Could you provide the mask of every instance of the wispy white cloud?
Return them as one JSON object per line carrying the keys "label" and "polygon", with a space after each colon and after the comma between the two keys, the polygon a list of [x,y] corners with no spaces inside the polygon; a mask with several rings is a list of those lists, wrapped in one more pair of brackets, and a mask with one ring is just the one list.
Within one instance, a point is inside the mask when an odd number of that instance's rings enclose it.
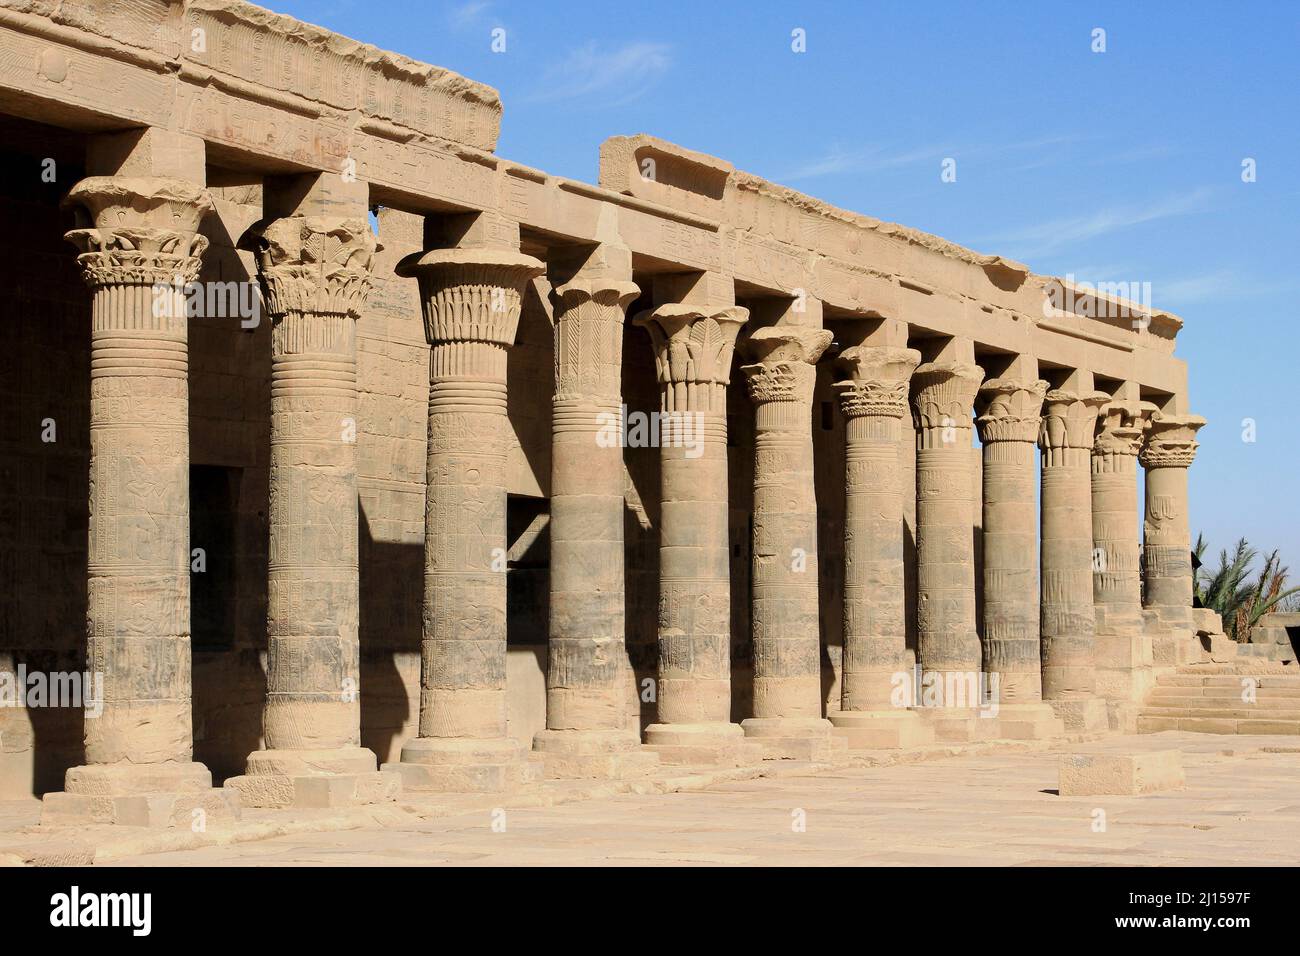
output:
{"label": "wispy white cloud", "polygon": [[1081,134],[1060,134],[1024,140],[974,145],[941,144],[900,151],[877,147],[864,147],[849,149],[836,145],[821,156],[806,162],[775,178],[789,182],[845,173],[865,173],[920,164],[931,164],[937,167],[942,159],[950,157],[959,161],[986,161],[999,158],[1006,159],[1019,155],[1026,158],[1007,171],[1015,171],[1049,165],[1056,161],[1060,150],[1092,138]]}
{"label": "wispy white cloud", "polygon": [[493,5],[492,0],[467,0],[467,2],[452,5],[447,10],[447,18],[451,26],[456,29],[466,29],[476,24],[484,13],[488,11]]}
{"label": "wispy white cloud", "polygon": [[1236,300],[1262,296],[1278,296],[1294,293],[1300,284],[1293,280],[1275,278],[1263,280],[1238,270],[1222,269],[1211,272],[1152,282],[1154,293],[1162,301],[1167,301],[1174,307],[1207,301],[1228,299]]}
{"label": "wispy white cloud", "polygon": [[1146,223],[1200,212],[1208,208],[1212,190],[1207,187],[1199,187],[1188,192],[1166,197],[1150,202],[1108,207],[1084,215],[1067,217],[1040,222],[987,238],[984,242],[1011,248],[1008,254],[1026,258],[1043,256],[1081,242],[1128,229]]}
{"label": "wispy white cloud", "polygon": [[538,90],[525,98],[533,102],[575,99],[601,94],[606,105],[616,105],[633,99],[647,91],[672,65],[671,47],[667,44],[645,41],[632,42],[615,48],[600,47],[593,41],[572,51],[564,59],[543,70]]}

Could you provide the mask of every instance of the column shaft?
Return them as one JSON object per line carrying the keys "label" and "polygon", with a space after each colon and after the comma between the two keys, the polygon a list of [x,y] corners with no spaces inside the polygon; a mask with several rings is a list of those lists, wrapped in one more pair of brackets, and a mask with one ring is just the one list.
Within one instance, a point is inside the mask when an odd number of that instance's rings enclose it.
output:
{"label": "column shaft", "polygon": [[817,509],[814,484],[811,410],[816,378],[815,364],[830,343],[833,333],[816,327],[781,323],[756,330],[744,344],[744,352],[755,361],[742,367],[749,395],[756,405],[755,425],[752,565],[751,582],[754,688],[752,717],[741,723],[747,736],[757,738],[767,758],[817,759],[829,746],[832,726],[822,715],[820,611],[817,554]]}
{"label": "column shaft", "polygon": [[1097,694],[1107,700],[1111,729],[1136,732],[1136,708],[1144,701],[1153,682],[1150,638],[1145,635],[1142,616],[1137,491],[1137,457],[1148,412],[1138,403],[1115,402],[1103,408],[1102,421],[1092,455],[1092,505],[1094,554],[1093,595],[1096,619]]}
{"label": "column shaft", "polygon": [[[608,778],[641,775],[658,764],[654,754],[640,751],[639,724],[629,725],[631,670],[625,643],[624,544],[623,536],[625,476],[623,459],[621,385],[624,312],[639,290],[630,280],[611,275],[631,276],[631,253],[624,247],[601,245],[586,258],[577,277],[555,289],[555,392],[552,411],[552,475],[549,528],[551,549],[546,729],[536,735],[532,747],[543,754],[548,776]],[[619,440],[609,440],[614,429]]]}
{"label": "column shaft", "polygon": [[1091,456],[1098,408],[1109,398],[1104,393],[1052,390],[1046,396],[1040,443],[1042,450],[1041,499],[1041,631],[1043,674],[1043,695],[1072,729],[1103,729],[1106,715],[1095,698],[1095,617],[1093,603],[1093,554],[1091,502]]}
{"label": "column shaft", "polygon": [[192,758],[191,707],[188,388],[187,323],[185,285],[196,280],[206,239],[195,233],[212,202],[201,188],[177,180],[94,177],[77,184],[66,201],[94,224],[67,234],[83,251],[79,259],[93,293],[91,347],[90,434],[90,497],[87,624],[87,667],[104,678],[103,714],[86,720],[86,764],[188,765]]}
{"label": "column shaft", "polygon": [[728,457],[725,408],[735,337],[749,312],[735,306],[716,308],[705,305],[665,304],[638,316],[634,322],[650,333],[661,391],[660,416],[661,473],[659,643],[656,722],[646,728],[646,741],[665,762],[745,763],[742,728],[731,723]]}
{"label": "column shaft", "polygon": [[984,383],[979,394],[981,413],[977,421],[982,442],[984,660],[987,671],[996,676],[1001,701],[1006,704],[1037,703],[1042,699],[1039,635],[1039,586],[1036,560],[1038,524],[1035,490],[1037,464],[1035,451],[1046,381],[997,379]]}
{"label": "column shaft", "polygon": [[[376,241],[365,219],[292,216],[260,224],[243,242],[257,250],[259,272],[272,322],[268,679],[264,734],[268,751],[333,751],[360,747],[360,655],[358,635],[358,564],[356,322],[367,296]],[[361,753],[360,769],[374,771],[374,754]]]}
{"label": "column shaft", "polygon": [[906,649],[905,632],[902,495],[897,449],[900,424],[897,416],[863,415],[846,419],[846,467],[844,640],[842,706],[843,711],[881,711],[890,709],[897,676],[901,674],[910,682],[911,661]]}
{"label": "column shaft", "polygon": [[977,366],[952,363],[930,363],[919,367],[913,379],[917,429],[917,531],[919,651],[924,672],[980,674],[981,650],[976,630],[973,533],[970,469],[972,406],[983,371]]}
{"label": "column shaft", "polygon": [[419,737],[404,745],[400,763],[385,765],[402,773],[405,786],[415,789],[500,791],[523,781],[523,746],[507,737],[506,660],[506,558],[507,348],[514,343],[525,285],[545,269],[540,261],[510,250],[470,248],[415,254],[399,263],[398,274],[419,277],[427,337],[431,345],[425,525],[425,556]]}
{"label": "column shaft", "polygon": [[[909,380],[921,358],[918,351],[888,346],[854,346],[844,350],[837,361],[851,377],[834,385],[845,419],[844,616],[840,709],[827,715],[852,748],[903,748],[926,742],[928,735],[912,706],[914,659],[907,646],[904,493],[905,474],[899,451],[908,404]],[[915,440],[908,445],[908,456],[915,458]]]}
{"label": "column shaft", "polygon": [[1193,590],[1188,502],[1188,471],[1198,447],[1194,434],[1206,423],[1200,416],[1155,412],[1140,458],[1145,470],[1145,501],[1143,571],[1143,603],[1148,631],[1152,634],[1154,664],[1165,668],[1195,659],[1194,632],[1191,616]]}

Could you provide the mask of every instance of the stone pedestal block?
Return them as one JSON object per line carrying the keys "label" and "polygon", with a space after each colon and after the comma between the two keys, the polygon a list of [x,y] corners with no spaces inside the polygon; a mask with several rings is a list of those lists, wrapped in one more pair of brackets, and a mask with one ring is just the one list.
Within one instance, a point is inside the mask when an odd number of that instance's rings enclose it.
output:
{"label": "stone pedestal block", "polygon": [[834,727],[835,736],[844,739],[850,749],[882,749],[886,750],[909,749],[926,746],[934,742],[933,728],[915,711],[909,710],[889,711],[844,711],[832,712],[827,716]]}
{"label": "stone pedestal block", "polygon": [[1059,795],[1064,796],[1137,795],[1184,788],[1185,781],[1180,752],[1175,750],[1131,754],[1070,754],[1062,757],[1059,776]]}

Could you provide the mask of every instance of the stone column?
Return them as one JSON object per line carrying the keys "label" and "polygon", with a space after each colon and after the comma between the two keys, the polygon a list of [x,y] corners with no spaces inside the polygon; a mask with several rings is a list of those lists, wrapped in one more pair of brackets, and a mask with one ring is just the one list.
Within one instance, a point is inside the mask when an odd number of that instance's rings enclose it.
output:
{"label": "stone column", "polygon": [[[368,224],[363,199],[352,216],[300,214],[260,221],[241,239],[240,246],[253,250],[272,328],[267,691],[263,723],[265,747],[249,756],[246,776],[232,781],[248,806],[347,805],[394,798],[400,783],[395,776],[377,773],[376,754],[360,745],[360,683],[357,460],[358,405],[356,324],[369,292],[377,241]],[[316,211],[317,203],[304,203],[304,211]]]}
{"label": "stone column", "polygon": [[1092,580],[1091,453],[1094,442],[1098,410],[1110,397],[1085,387],[1077,389],[1053,389],[1046,394],[1040,437],[1042,456],[1041,491],[1041,635],[1044,696],[1071,732],[1102,730],[1107,726],[1105,707],[1095,695],[1095,623]]}
{"label": "stone column", "polygon": [[995,729],[993,720],[977,720],[982,680],[981,650],[976,628],[971,464],[973,404],[984,370],[970,362],[945,360],[920,365],[912,377],[913,408],[917,431],[917,561],[919,657],[922,674],[920,693],[921,716],[932,722],[939,740],[963,740],[992,735]]}
{"label": "stone column", "polygon": [[904,561],[903,474],[898,452],[902,420],[908,412],[909,379],[921,360],[919,351],[887,346],[856,346],[845,349],[837,360],[850,377],[834,384],[846,420],[844,550],[844,621],[841,710],[828,714],[838,735],[847,739],[851,748],[896,749],[922,745],[930,740],[930,729],[909,706],[913,680],[913,660],[907,649]]}
{"label": "stone column", "polygon": [[436,250],[407,257],[398,266],[398,275],[418,277],[427,335],[431,350],[425,540],[425,574],[419,736],[403,745],[400,763],[384,765],[402,772],[404,786],[424,790],[500,791],[534,778],[537,768],[526,760],[526,747],[507,735],[506,670],[506,535],[507,349],[514,343],[525,285],[545,271],[542,262],[512,249],[473,247]]}
{"label": "stone column", "polygon": [[1156,667],[1172,667],[1195,659],[1195,633],[1191,613],[1193,592],[1188,504],[1188,470],[1199,447],[1194,435],[1206,422],[1203,417],[1156,411],[1139,458],[1145,469],[1144,572],[1143,603],[1147,629],[1153,640],[1153,660]]}
{"label": "stone column", "polygon": [[631,252],[625,246],[602,244],[575,264],[558,257],[552,264],[552,277],[560,282],[555,289],[555,391],[552,408],[552,471],[549,530],[551,547],[546,729],[536,735],[533,748],[544,756],[547,777],[620,777],[643,774],[658,764],[656,754],[641,750],[639,730],[628,726],[629,665],[624,634],[624,471],[622,442],[606,440],[611,424],[622,426],[621,377],[625,310],[640,291],[631,280]]}
{"label": "stone column", "polygon": [[213,205],[205,189],[188,181],[164,177],[96,176],[78,182],[65,201],[80,225],[65,237],[82,251],[78,258],[92,292],[87,650],[87,670],[94,680],[102,679],[102,712],[86,707],[85,765],[67,770],[64,793],[47,794],[42,821],[190,826],[192,811],[236,813],[238,804],[227,792],[212,792],[210,771],[192,759],[189,508],[189,421],[186,286],[197,279],[207,239],[197,234],[200,222]]}
{"label": "stone column", "polygon": [[743,351],[754,363],[742,366],[751,400],[755,403],[753,546],[751,586],[754,672],[753,716],[741,723],[746,735],[760,744],[765,759],[826,759],[833,748],[831,723],[822,717],[821,654],[817,560],[817,508],[813,481],[812,406],[816,362],[832,339],[832,333],[816,327],[784,325],[760,328],[744,343]]}
{"label": "stone column", "polygon": [[646,741],[666,763],[740,763],[750,760],[740,725],[731,723],[728,458],[726,443],[726,393],[737,332],[749,316],[746,309],[717,303],[717,299],[660,305],[634,319],[651,337],[661,391],[661,478],[658,721],[646,728]]}
{"label": "stone column", "polygon": [[1039,627],[1039,588],[1037,566],[1036,442],[1040,431],[1042,404],[1049,384],[1041,379],[1005,377],[986,381],[977,395],[977,425],[982,445],[984,666],[999,703],[999,735],[1005,738],[1036,739],[1060,735],[1065,729],[1042,697]]}
{"label": "stone column", "polygon": [[1093,597],[1096,620],[1096,690],[1106,702],[1110,729],[1135,734],[1137,712],[1154,683],[1150,637],[1146,636],[1142,614],[1137,493],[1137,458],[1154,404],[1133,400],[1109,402],[1101,409],[1098,432],[1092,452],[1092,513],[1094,556]]}

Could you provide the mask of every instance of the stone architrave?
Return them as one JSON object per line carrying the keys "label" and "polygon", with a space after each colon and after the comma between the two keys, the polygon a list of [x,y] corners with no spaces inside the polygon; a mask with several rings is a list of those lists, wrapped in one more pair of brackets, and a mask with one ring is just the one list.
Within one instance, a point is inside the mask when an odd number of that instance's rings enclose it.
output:
{"label": "stone architrave", "polygon": [[1112,401],[1101,409],[1092,458],[1091,492],[1094,553],[1093,596],[1096,619],[1096,691],[1107,702],[1110,729],[1136,733],[1138,707],[1144,702],[1154,683],[1151,641],[1145,630],[1141,600],[1140,551],[1137,492],[1137,458],[1155,405],[1139,401]]}
{"label": "stone architrave", "polygon": [[1155,411],[1139,459],[1145,470],[1145,499],[1143,573],[1143,604],[1147,630],[1152,639],[1153,663],[1159,669],[1195,660],[1195,628],[1192,621],[1193,588],[1188,503],[1188,470],[1199,446],[1194,436],[1207,420],[1197,415],[1172,414]]}
{"label": "stone architrave", "polygon": [[741,726],[731,722],[729,516],[726,399],[736,335],[748,317],[747,308],[670,302],[638,315],[634,322],[649,332],[660,386],[661,495],[659,636],[659,675],[657,683],[657,722],[646,728],[645,741],[665,762],[743,764],[751,759]]}
{"label": "stone architrave", "polygon": [[197,230],[213,203],[204,188],[172,177],[102,177],[82,179],[65,198],[79,225],[65,237],[82,251],[77,258],[92,293],[90,417],[90,496],[87,577],[87,671],[102,682],[102,712],[85,720],[85,764],[66,771],[65,792],[46,794],[42,822],[85,822],[187,827],[198,810],[216,819],[238,815],[239,801],[231,790],[212,790],[209,769],[193,760],[191,703],[188,354],[187,285],[196,281],[207,240]]}
{"label": "stone architrave", "polygon": [[817,511],[814,487],[811,413],[816,374],[815,364],[832,340],[832,332],[806,326],[780,325],[757,329],[742,345],[742,352],[754,362],[741,367],[755,411],[753,541],[751,585],[754,674],[753,716],[741,722],[746,735],[758,742],[766,759],[826,759],[844,743],[831,737],[832,725],[822,716],[821,653],[817,551]]}
{"label": "stone architrave", "polygon": [[1042,697],[1039,627],[1039,590],[1037,560],[1036,448],[1047,381],[1030,379],[1000,378],[986,381],[978,391],[976,423],[982,446],[983,643],[984,665],[991,685],[996,685],[999,704],[999,735],[1008,738],[1042,738],[1060,735],[1065,728]]}
{"label": "stone architrave", "polygon": [[940,740],[963,740],[994,733],[994,721],[977,719],[983,691],[981,649],[976,627],[972,495],[972,437],[973,403],[984,372],[979,366],[957,360],[920,364],[912,378],[912,403],[917,435],[917,578],[919,654],[921,675],[918,704]]}
{"label": "stone architrave", "polygon": [[904,564],[903,472],[898,452],[903,419],[908,416],[910,379],[922,357],[916,350],[887,346],[856,346],[845,349],[836,360],[850,376],[834,385],[845,418],[844,619],[841,709],[828,715],[837,732],[852,748],[897,749],[929,743],[932,731],[909,706],[913,680],[913,659],[907,648]]}
{"label": "stone architrave", "polygon": [[1043,695],[1071,732],[1102,730],[1107,726],[1106,709],[1095,693],[1095,615],[1093,601],[1094,548],[1091,509],[1091,459],[1099,408],[1110,400],[1108,394],[1099,391],[1054,389],[1046,394],[1039,442],[1042,453],[1041,490],[1041,589],[1040,626]]}
{"label": "stone architrave", "polygon": [[630,667],[625,646],[624,540],[624,473],[622,435],[621,373],[625,311],[640,291],[631,280],[631,256],[626,247],[601,244],[569,279],[555,289],[555,391],[552,408],[552,471],[549,532],[551,548],[546,728],[535,736],[533,748],[544,757],[547,777],[612,778],[641,775],[657,766],[657,755],[641,749],[639,730],[628,725],[628,684]]}
{"label": "stone architrave", "polygon": [[253,250],[272,328],[267,691],[263,723],[265,748],[250,755],[246,775],[232,781],[248,806],[345,805],[393,799],[399,787],[398,777],[377,772],[376,754],[360,745],[360,683],[357,461],[357,323],[369,293],[377,241],[364,217],[296,215],[257,222],[241,240],[241,247]]}
{"label": "stone architrave", "polygon": [[400,762],[384,765],[401,773],[404,787],[420,790],[499,792],[536,779],[539,767],[527,759],[527,747],[507,734],[506,669],[506,532],[507,350],[515,340],[525,285],[546,269],[541,261],[511,249],[473,247],[437,250],[410,255],[397,266],[398,275],[418,278],[427,338],[431,346],[425,539],[425,559],[419,736],[403,745]]}

